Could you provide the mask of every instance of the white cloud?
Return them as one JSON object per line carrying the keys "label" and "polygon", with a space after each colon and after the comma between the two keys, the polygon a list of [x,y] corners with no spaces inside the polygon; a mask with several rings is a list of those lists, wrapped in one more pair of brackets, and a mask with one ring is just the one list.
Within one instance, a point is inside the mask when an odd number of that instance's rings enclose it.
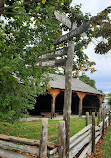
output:
{"label": "white cloud", "polygon": [[88,13],[89,12],[93,15],[95,15],[100,12],[107,7],[111,5],[111,1],[109,0],[73,0],[72,3],[72,7],[75,3],[76,5],[81,3],[82,4],[82,8],[81,9],[84,13]]}

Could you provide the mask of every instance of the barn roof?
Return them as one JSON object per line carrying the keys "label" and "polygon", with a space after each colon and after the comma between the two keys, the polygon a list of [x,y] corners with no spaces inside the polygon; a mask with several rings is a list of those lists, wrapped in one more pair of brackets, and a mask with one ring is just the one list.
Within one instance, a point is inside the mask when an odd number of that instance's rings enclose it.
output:
{"label": "barn roof", "polygon": [[[90,86],[82,81],[78,79],[74,78],[72,78],[72,90],[74,91],[85,92],[89,93],[102,95],[102,93],[95,89]],[[54,74],[50,74],[51,80],[49,82],[51,88],[56,88],[64,90],[65,88],[65,77],[61,75]]]}

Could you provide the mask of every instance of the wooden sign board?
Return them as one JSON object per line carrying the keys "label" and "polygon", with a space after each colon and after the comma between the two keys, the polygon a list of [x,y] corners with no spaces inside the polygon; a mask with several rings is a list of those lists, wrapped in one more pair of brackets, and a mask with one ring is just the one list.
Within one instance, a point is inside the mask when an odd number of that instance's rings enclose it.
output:
{"label": "wooden sign board", "polygon": [[57,20],[61,22],[61,23],[65,25],[69,28],[71,29],[71,22],[69,18],[67,17],[65,16],[67,15],[62,14],[58,11],[54,11],[55,16]]}
{"label": "wooden sign board", "polygon": [[60,57],[66,55],[67,55],[68,47],[64,47],[64,48],[56,50],[52,52],[43,54],[39,56],[38,57],[37,61],[41,61],[55,58],[56,57]]}
{"label": "wooden sign board", "polygon": [[76,37],[86,31],[87,31],[88,27],[89,29],[90,24],[88,23],[86,23],[80,26],[81,27],[76,28],[73,30],[72,30],[66,34],[58,38],[57,39],[54,43],[54,45],[60,44],[61,43],[74,37]]}
{"label": "wooden sign board", "polygon": [[35,66],[38,67],[52,67],[65,66],[66,64],[66,59],[58,59],[56,60],[51,60],[37,63]]}

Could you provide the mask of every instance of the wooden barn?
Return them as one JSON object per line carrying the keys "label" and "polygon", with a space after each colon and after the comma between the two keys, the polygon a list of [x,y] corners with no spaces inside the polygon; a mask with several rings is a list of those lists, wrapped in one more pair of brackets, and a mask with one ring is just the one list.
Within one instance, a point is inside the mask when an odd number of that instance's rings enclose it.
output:
{"label": "wooden barn", "polygon": [[[31,111],[30,112],[31,115],[38,115],[47,113],[52,114],[50,113],[57,114],[63,114],[64,99],[65,81],[65,77],[61,75],[54,74],[50,74],[51,79],[52,78],[49,83],[51,88],[48,91],[46,95],[41,95],[38,97],[37,98],[37,102],[34,109]],[[73,78],[72,81],[72,98],[71,113],[77,115],[81,116],[83,114],[88,111],[90,114],[94,111],[97,113],[101,105],[102,101],[102,93],[101,93],[93,88],[87,84],[86,84],[80,80],[75,78]]]}

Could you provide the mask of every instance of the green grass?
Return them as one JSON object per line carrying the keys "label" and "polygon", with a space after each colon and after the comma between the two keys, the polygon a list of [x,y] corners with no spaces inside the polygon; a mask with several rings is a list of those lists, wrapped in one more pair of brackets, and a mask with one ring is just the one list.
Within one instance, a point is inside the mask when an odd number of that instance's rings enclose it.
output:
{"label": "green grass", "polygon": [[[6,122],[0,122],[0,134],[3,134],[15,136],[22,137],[30,139],[38,139],[39,141],[40,137],[40,133],[41,123],[40,121],[37,121],[33,122],[16,122],[13,124]],[[48,140],[57,144],[58,134],[58,122],[60,121],[54,120],[49,120],[48,123]],[[70,136],[72,136],[77,133],[82,129],[85,127],[85,118],[73,118],[75,119],[71,119],[70,126]],[[91,122],[91,117],[90,119],[90,124]]]}
{"label": "green grass", "polygon": [[106,133],[103,145],[102,146],[102,156],[101,154],[102,158],[111,158],[111,126],[110,126],[107,133]]}

